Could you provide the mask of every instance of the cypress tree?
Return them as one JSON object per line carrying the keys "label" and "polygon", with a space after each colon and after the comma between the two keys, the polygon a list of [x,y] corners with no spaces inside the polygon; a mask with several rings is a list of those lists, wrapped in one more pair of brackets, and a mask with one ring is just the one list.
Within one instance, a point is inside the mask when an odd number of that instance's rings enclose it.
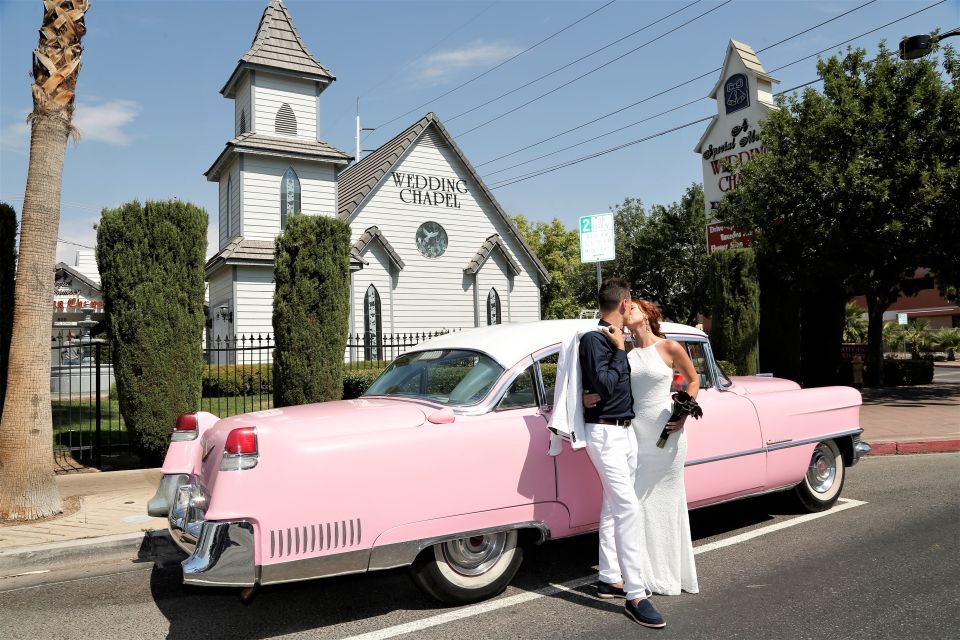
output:
{"label": "cypress tree", "polygon": [[349,262],[350,230],[348,224],[336,218],[322,216],[298,215],[290,218],[286,230],[277,239],[276,249],[273,324],[276,344],[275,359],[274,405],[278,407],[340,399],[343,393],[343,363],[348,331],[349,299]]}
{"label": "cypress tree", "polygon": [[15,279],[17,222],[15,210],[6,203],[0,203],[0,416],[2,414],[6,388],[9,349],[11,340],[13,319]]}
{"label": "cypress tree", "polygon": [[759,331],[759,305],[760,291],[754,254],[750,249],[717,250],[709,259],[709,280],[711,304],[711,344],[718,359],[730,361],[735,365],[739,375],[751,375],[756,373],[757,342]]}
{"label": "cypress tree", "polygon": [[202,343],[204,292],[204,269],[208,218],[204,210],[192,204],[173,200],[165,201],[130,202],[117,209],[104,211],[98,227],[96,252],[113,351],[113,360],[121,413],[135,448],[145,463],[161,460],[169,442],[169,436],[178,414],[199,410],[203,364]]}

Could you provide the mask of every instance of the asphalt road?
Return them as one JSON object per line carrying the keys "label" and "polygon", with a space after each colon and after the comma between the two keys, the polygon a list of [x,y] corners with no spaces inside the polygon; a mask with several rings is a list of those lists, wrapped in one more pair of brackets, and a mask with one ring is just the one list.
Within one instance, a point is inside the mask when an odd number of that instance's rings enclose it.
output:
{"label": "asphalt road", "polygon": [[935,367],[933,383],[960,383],[960,367]]}
{"label": "asphalt road", "polygon": [[264,588],[250,606],[240,605],[236,591],[182,587],[178,567],[158,568],[136,564],[95,566],[69,573],[28,576],[0,581],[0,637],[9,639],[84,638],[365,638],[455,638],[459,640],[498,638],[729,638],[734,639],[957,638],[960,620],[960,453],[868,458],[850,471],[841,503],[820,517],[809,518],[786,506],[782,496],[767,496],[692,512],[701,594],[654,598],[669,625],[660,631],[638,627],[621,614],[622,605],[593,598],[596,536],[587,536],[528,549],[518,576],[504,595],[483,604],[460,608],[441,607],[413,587],[402,570]]}

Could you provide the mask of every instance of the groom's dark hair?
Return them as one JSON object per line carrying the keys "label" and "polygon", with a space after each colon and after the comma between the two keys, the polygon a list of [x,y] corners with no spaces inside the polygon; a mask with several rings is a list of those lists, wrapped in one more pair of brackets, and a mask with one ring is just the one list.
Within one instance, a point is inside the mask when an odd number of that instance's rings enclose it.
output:
{"label": "groom's dark hair", "polygon": [[605,314],[616,310],[620,303],[625,299],[630,299],[631,296],[628,282],[624,278],[615,277],[605,280],[601,285],[598,294],[598,304],[601,314]]}

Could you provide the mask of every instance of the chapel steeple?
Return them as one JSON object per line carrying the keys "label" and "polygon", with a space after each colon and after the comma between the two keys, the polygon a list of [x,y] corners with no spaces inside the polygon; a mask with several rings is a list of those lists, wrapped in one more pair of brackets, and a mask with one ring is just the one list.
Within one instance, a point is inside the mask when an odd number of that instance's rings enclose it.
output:
{"label": "chapel steeple", "polygon": [[269,0],[261,18],[257,31],[250,48],[240,59],[231,76],[220,92],[226,98],[234,98],[239,84],[246,72],[258,69],[268,70],[275,73],[317,82],[321,91],[337,78],[311,54],[304,44],[282,0]]}

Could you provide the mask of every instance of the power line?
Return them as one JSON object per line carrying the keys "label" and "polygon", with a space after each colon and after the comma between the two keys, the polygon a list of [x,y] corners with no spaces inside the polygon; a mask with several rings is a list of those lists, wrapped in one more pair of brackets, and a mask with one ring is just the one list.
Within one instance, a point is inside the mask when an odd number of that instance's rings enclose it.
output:
{"label": "power line", "polygon": [[587,54],[558,67],[551,71],[500,95],[445,119],[447,123],[488,105],[536,83],[555,74],[568,69],[572,66],[633,36],[685,10],[690,7],[704,0],[696,0],[683,7],[609,43]]}
{"label": "power line", "polygon": [[95,247],[90,246],[71,241],[67,241],[59,237],[57,237],[58,243],[61,243],[75,246],[91,250],[95,250]]}
{"label": "power line", "polygon": [[544,43],[566,31],[616,2],[616,0],[610,0],[598,8],[592,11],[564,27],[496,65],[441,94],[373,128],[377,129],[381,128],[442,98],[468,85],[525,54]]}
{"label": "power line", "polygon": [[556,87],[545,93],[541,94],[526,102],[500,114],[459,134],[454,138],[459,138],[483,127],[523,108],[574,83],[587,76],[592,74],[662,38],[673,33],[699,19],[729,4],[733,0],[726,0],[720,4],[673,28],[666,32],[619,56]]}
{"label": "power line", "polygon": [[[449,32],[442,38],[426,49],[412,57],[412,61],[420,58],[432,52],[451,37],[471,24],[495,5],[502,0],[494,0],[470,18]],[[372,91],[378,88],[394,76],[394,74],[387,74],[380,81],[361,92],[360,97],[367,95]],[[349,111],[345,111],[328,126],[332,129],[338,124]]]}
{"label": "power line", "polygon": [[[643,98],[639,100],[587,121],[581,123],[555,134],[475,165],[478,168],[512,156],[578,130],[661,96],[722,70],[718,67]],[[945,0],[940,1],[888,23],[837,44],[774,69],[770,73],[774,72],[805,60],[904,20],[946,2]],[[790,36],[759,50],[763,52],[785,43],[844,16],[872,4],[875,0],[870,1]]]}

